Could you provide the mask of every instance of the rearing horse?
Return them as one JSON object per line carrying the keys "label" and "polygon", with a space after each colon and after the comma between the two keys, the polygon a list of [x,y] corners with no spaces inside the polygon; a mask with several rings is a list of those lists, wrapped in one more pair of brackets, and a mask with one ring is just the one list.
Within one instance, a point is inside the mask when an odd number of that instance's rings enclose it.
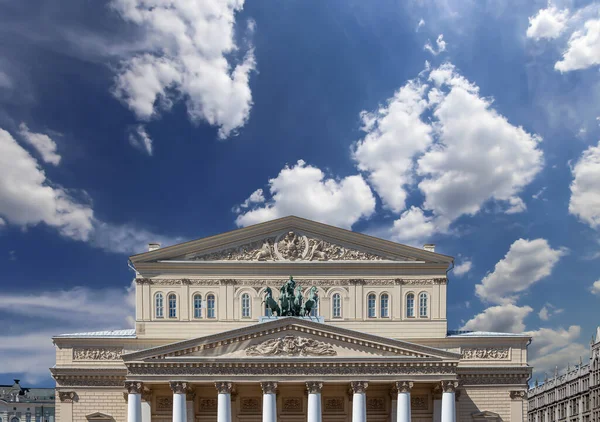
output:
{"label": "rearing horse", "polygon": [[279,316],[281,315],[281,311],[279,306],[272,296],[273,296],[272,291],[270,287],[265,288],[265,298],[262,303],[266,303],[267,307],[271,310],[272,315],[276,313],[278,317]]}
{"label": "rearing horse", "polygon": [[309,297],[306,301],[302,307],[302,311],[301,315],[304,316],[309,316],[311,312],[313,309],[317,309],[317,306],[319,298],[317,292],[317,288],[316,286],[312,286],[309,292]]}

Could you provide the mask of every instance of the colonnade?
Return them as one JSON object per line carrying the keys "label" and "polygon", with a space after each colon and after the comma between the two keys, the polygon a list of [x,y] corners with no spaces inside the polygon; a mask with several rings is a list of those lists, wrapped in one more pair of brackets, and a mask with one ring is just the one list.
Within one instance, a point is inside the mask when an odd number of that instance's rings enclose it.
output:
{"label": "colonnade", "polygon": [[[397,391],[395,415],[395,422],[411,422],[411,390],[414,383],[405,381],[400,381],[395,383]],[[368,381],[354,381],[349,384],[352,391],[352,422],[367,422],[366,392],[368,385]],[[441,386],[442,396],[440,422],[456,422],[455,391],[457,385],[456,381],[442,381]],[[150,422],[142,420],[141,396],[143,385],[140,381],[128,381],[124,384],[128,392],[128,417],[127,422]],[[232,422],[231,401],[232,382],[216,382],[215,386],[217,390],[217,422]],[[263,393],[262,422],[277,422],[277,402],[276,398],[277,382],[269,381],[260,383]],[[323,383],[318,381],[308,381],[306,385],[308,397],[307,422],[322,422],[321,395]],[[170,385],[173,392],[173,422],[187,422],[186,395],[187,383],[182,381],[172,381]]]}

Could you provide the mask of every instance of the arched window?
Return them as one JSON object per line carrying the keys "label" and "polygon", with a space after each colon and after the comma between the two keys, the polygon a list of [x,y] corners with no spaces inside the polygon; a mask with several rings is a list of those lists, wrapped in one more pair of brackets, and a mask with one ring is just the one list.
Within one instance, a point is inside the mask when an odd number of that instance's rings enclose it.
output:
{"label": "arched window", "polygon": [[156,293],[155,298],[155,314],[156,318],[163,318],[164,316],[163,294],[159,292],[160,293]]}
{"label": "arched window", "polygon": [[250,318],[251,314],[250,299],[250,297],[248,293],[244,293],[241,298],[242,316],[242,318]]}
{"label": "arched window", "polygon": [[389,296],[386,292],[380,296],[380,317],[385,318],[389,317]]}
{"label": "arched window", "polygon": [[423,292],[419,294],[419,316],[422,317],[427,317],[428,313],[428,300],[427,293]]}
{"label": "arched window", "polygon": [[177,316],[177,300],[176,295],[173,293],[168,296],[169,314],[169,318],[176,318]]}
{"label": "arched window", "polygon": [[409,317],[413,317],[415,316],[414,311],[414,295],[413,293],[409,293],[406,297],[406,316]]}
{"label": "arched window", "polygon": [[215,297],[212,293],[207,296],[207,317],[210,318],[215,318]]}
{"label": "arched window", "polygon": [[368,295],[367,306],[368,304],[368,317],[371,318],[375,318],[376,316],[376,294],[372,293]]}
{"label": "arched window", "polygon": [[200,294],[196,294],[195,296],[194,294],[194,318],[202,318],[202,297]]}
{"label": "arched window", "polygon": [[332,317],[335,318],[341,318],[341,296],[339,293],[335,293],[332,298]]}

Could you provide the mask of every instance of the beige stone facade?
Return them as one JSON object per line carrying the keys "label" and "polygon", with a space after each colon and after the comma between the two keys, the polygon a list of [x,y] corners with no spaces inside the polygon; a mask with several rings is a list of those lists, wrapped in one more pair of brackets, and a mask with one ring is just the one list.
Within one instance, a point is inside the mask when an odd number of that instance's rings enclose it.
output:
{"label": "beige stone facade", "polygon": [[[187,421],[217,421],[218,391],[214,384],[230,386],[231,421],[261,421],[266,382],[276,383],[276,413],[280,420],[306,421],[311,385],[319,385],[322,420],[351,421],[356,383],[362,382],[366,415],[368,421],[395,421],[399,386],[409,385],[411,421],[441,421],[442,394],[452,391],[456,421],[496,420],[522,422],[526,417],[525,391],[532,370],[527,364],[528,336],[497,333],[449,333],[447,329],[447,273],[454,259],[429,250],[414,248],[294,217],[287,217],[211,237],[151,251],[130,258],[136,270],[136,302],[135,329],[128,330],[58,335],[54,338],[57,354],[52,372],[57,384],[56,412],[58,421],[112,420],[122,422],[128,421],[128,395],[140,390],[142,421],[171,421],[183,387]],[[276,293],[291,273],[305,297],[314,285],[319,299],[317,317],[267,317],[263,301],[267,287]]]}

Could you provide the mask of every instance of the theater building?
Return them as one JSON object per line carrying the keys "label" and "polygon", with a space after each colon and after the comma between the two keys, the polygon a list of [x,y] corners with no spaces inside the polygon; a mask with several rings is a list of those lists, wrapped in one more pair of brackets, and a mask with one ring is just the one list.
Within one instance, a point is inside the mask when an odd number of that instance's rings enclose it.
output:
{"label": "theater building", "polygon": [[[526,391],[531,369],[527,364],[528,335],[481,332],[448,332],[446,296],[454,258],[434,252],[434,245],[415,248],[291,216],[166,248],[150,245],[149,251],[129,258],[136,273],[135,329],[55,335],[56,364],[51,370],[56,382],[56,416],[58,421],[179,422],[261,422],[287,421],[386,422],[525,421],[527,410]],[[314,298],[315,307],[304,317],[272,315],[264,301],[269,290],[276,303],[287,282],[293,284],[296,299],[305,305]]]}

